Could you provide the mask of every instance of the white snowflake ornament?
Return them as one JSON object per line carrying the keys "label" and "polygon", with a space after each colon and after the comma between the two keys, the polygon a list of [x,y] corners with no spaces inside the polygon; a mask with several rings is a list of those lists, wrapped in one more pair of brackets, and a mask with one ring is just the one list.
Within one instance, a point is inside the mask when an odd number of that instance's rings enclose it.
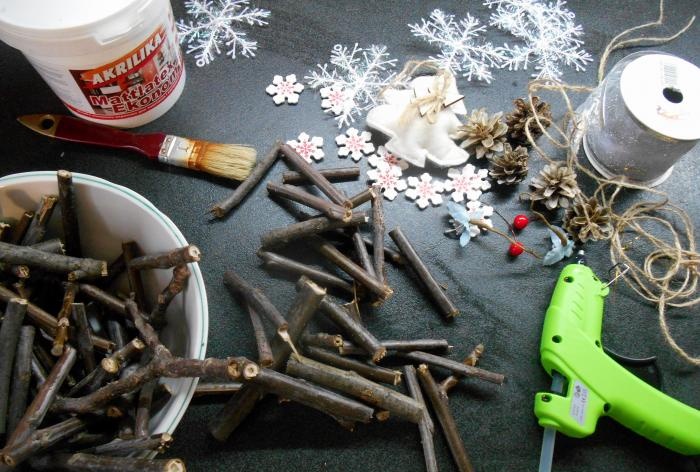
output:
{"label": "white snowflake ornament", "polygon": [[392,166],[398,167],[402,170],[406,170],[409,166],[407,162],[401,159],[394,154],[388,151],[385,146],[379,146],[376,153],[369,156],[367,160],[369,164],[373,167],[378,167],[379,163],[384,162]]}
{"label": "white snowflake ornament", "polygon": [[[492,227],[492,222],[490,219],[494,212],[494,208],[479,201],[470,201],[466,203],[467,213],[470,220],[479,220],[489,227]],[[487,233],[487,230],[476,225],[470,224],[469,227],[469,233],[471,237],[477,236],[482,231]]]}
{"label": "white snowflake ornament", "polygon": [[335,116],[339,116],[349,108],[353,106],[352,98],[348,97],[348,94],[344,88],[338,85],[333,85],[326,87],[322,87],[319,91],[322,98],[321,105],[323,109],[331,112]]}
{"label": "white snowflake ornament", "polygon": [[280,74],[273,77],[273,82],[266,88],[266,92],[273,97],[273,101],[277,106],[285,102],[285,101],[290,104],[294,104],[298,103],[299,95],[304,89],[304,85],[297,82],[296,74],[290,74],[283,78]]}
{"label": "white snowflake ornament", "polygon": [[367,131],[360,132],[356,129],[351,127],[343,134],[339,135],[334,139],[339,147],[338,154],[341,157],[346,157],[349,155],[354,161],[358,161],[366,154],[372,153],[375,148],[371,141],[372,137],[371,133]]}
{"label": "white snowflake ornament", "polygon": [[481,169],[477,170],[472,164],[467,164],[461,171],[456,168],[449,168],[448,173],[449,179],[445,182],[444,187],[446,191],[452,192],[451,197],[456,202],[463,202],[465,196],[470,201],[475,201],[479,199],[483,191],[488,190],[491,186],[487,179],[488,173],[488,169]]}
{"label": "white snowflake ornament", "polygon": [[416,201],[419,208],[424,209],[431,203],[436,206],[442,204],[442,196],[440,195],[444,190],[443,182],[438,181],[434,181],[431,175],[427,173],[423,173],[420,178],[412,177],[414,176],[408,177],[408,184],[410,188],[406,192],[406,197]]}
{"label": "white snowflake ornament", "polygon": [[368,170],[367,175],[369,179],[379,186],[382,193],[387,200],[394,200],[398,193],[407,189],[407,181],[401,178],[402,172],[399,167],[390,165],[385,162],[379,162],[376,169],[372,169]]}
{"label": "white snowflake ornament", "polygon": [[324,153],[321,148],[323,145],[323,138],[315,136],[311,137],[306,133],[302,132],[298,137],[297,140],[293,140],[287,141],[287,144],[291,146],[297,153],[309,163],[311,163],[312,159],[318,161],[324,157]]}

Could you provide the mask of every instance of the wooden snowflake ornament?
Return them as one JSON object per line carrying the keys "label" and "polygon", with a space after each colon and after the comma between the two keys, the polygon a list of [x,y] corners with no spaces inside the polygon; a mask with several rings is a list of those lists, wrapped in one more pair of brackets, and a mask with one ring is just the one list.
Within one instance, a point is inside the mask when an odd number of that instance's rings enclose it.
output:
{"label": "wooden snowflake ornament", "polygon": [[285,102],[285,101],[290,104],[294,104],[298,103],[299,95],[304,89],[304,85],[297,82],[296,74],[290,74],[283,78],[281,75],[275,75],[272,83],[266,88],[266,92],[273,97],[273,101],[277,106]]}

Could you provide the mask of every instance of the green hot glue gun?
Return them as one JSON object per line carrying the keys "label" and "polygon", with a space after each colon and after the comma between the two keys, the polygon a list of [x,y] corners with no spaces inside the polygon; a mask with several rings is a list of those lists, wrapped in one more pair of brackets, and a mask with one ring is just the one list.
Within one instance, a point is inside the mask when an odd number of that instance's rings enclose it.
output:
{"label": "green hot glue gun", "polygon": [[581,251],[579,263],[567,265],[561,272],[545,316],[540,348],[541,362],[544,368],[553,378],[551,392],[536,393],[534,412],[545,429],[540,460],[540,472],[550,471],[556,431],[577,439],[593,434],[600,415],[607,415],[633,431],[667,448],[685,455],[700,455],[700,411],[682,403],[654,388],[622,367],[604,352],[601,342],[601,336],[604,301],[609,292],[608,285],[598,279],[590,268],[585,265]]}

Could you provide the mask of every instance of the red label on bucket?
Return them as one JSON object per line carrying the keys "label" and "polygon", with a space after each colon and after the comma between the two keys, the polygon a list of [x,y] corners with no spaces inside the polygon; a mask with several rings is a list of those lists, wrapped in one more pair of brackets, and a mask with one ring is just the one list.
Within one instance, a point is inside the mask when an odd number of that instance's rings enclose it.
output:
{"label": "red label on bucket", "polygon": [[66,104],[75,114],[102,119],[122,119],[137,116],[153,108],[165,100],[175,88],[182,75],[184,67],[180,49],[173,40],[174,34],[168,35],[165,27],[161,27],[130,52],[110,63],[87,70],[69,70],[87,100],[93,114]]}

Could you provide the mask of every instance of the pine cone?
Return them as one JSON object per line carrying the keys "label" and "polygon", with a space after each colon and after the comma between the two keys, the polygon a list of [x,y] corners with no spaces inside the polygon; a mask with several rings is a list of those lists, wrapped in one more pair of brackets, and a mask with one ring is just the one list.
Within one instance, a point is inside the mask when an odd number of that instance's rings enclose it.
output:
{"label": "pine cone", "polygon": [[497,152],[501,152],[506,139],[506,135],[508,128],[506,124],[502,121],[503,113],[499,113],[489,116],[485,108],[473,110],[471,115],[468,119],[466,124],[462,125],[458,129],[451,137],[462,141],[461,146],[464,148],[475,147],[477,158],[485,157],[490,158]]}
{"label": "pine cone", "polygon": [[553,163],[547,165],[540,171],[539,175],[533,178],[530,184],[531,192],[524,197],[536,202],[541,201],[544,203],[547,209],[552,210],[558,207],[568,208],[571,201],[579,191],[575,173],[563,163]]}
{"label": "pine cone", "polygon": [[[508,139],[513,146],[521,145],[530,146],[525,129],[528,118],[534,117],[533,109],[530,106],[529,99],[519,98],[513,101],[516,108],[513,112],[506,115],[506,123],[508,127]],[[542,125],[546,128],[551,124],[552,118],[550,105],[543,101],[540,101],[539,97],[535,96],[532,99],[533,104]],[[543,131],[534,118],[529,127],[532,138],[536,139],[542,135]]]}
{"label": "pine cone", "polygon": [[602,240],[610,238],[613,230],[611,219],[611,209],[600,205],[597,199],[591,197],[589,200],[575,203],[572,207],[567,210],[564,222],[564,229],[578,241],[583,242],[590,240]]}
{"label": "pine cone", "polygon": [[528,175],[528,152],[525,147],[519,146],[513,150],[507,142],[504,146],[504,153],[492,159],[489,175],[500,185],[514,185],[519,183]]}

